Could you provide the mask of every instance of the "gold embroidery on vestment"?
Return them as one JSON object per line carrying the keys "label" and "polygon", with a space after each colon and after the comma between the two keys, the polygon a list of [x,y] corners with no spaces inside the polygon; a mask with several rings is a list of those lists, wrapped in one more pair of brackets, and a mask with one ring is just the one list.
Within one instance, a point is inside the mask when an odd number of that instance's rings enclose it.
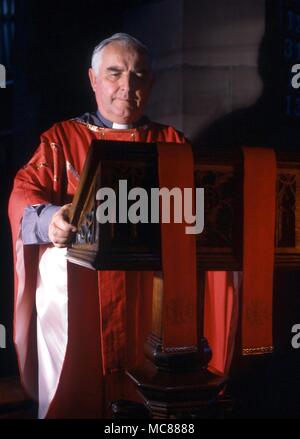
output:
{"label": "gold embroidery on vestment", "polygon": [[263,347],[249,348],[243,348],[242,353],[244,356],[251,355],[259,355],[272,353],[274,349],[273,346],[261,346]]}

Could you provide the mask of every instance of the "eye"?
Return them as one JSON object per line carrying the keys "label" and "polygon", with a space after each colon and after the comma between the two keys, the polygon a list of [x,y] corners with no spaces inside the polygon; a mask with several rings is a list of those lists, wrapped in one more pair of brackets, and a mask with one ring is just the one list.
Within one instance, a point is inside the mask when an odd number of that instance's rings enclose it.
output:
{"label": "eye", "polygon": [[115,78],[119,78],[122,73],[123,72],[118,69],[114,68],[111,68],[107,69],[107,74],[108,78],[115,79]]}
{"label": "eye", "polygon": [[145,79],[147,77],[147,73],[143,71],[139,72],[136,72],[135,74],[137,78],[141,79]]}

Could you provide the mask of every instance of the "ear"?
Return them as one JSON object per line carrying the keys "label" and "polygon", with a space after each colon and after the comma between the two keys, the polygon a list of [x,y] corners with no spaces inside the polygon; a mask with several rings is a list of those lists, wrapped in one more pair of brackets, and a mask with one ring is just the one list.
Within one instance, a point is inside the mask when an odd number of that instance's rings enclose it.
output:
{"label": "ear", "polygon": [[94,70],[91,68],[90,67],[88,73],[91,85],[92,88],[95,93],[96,90],[96,76]]}

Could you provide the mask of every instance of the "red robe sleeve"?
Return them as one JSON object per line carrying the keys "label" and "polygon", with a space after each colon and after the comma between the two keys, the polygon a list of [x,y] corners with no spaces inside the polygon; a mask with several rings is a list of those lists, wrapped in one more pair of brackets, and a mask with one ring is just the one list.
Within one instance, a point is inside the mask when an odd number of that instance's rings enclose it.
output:
{"label": "red robe sleeve", "polygon": [[31,159],[16,175],[12,192],[9,201],[8,211],[12,231],[14,264],[14,322],[13,326],[17,357],[23,385],[33,399],[37,397],[36,369],[37,365],[36,356],[36,344],[28,342],[35,339],[35,295],[37,271],[39,255],[39,246],[24,246],[20,238],[20,227],[25,206],[44,203],[60,203],[60,182],[62,175],[62,152],[56,144],[50,142],[46,137],[42,137],[41,142],[39,146]]}

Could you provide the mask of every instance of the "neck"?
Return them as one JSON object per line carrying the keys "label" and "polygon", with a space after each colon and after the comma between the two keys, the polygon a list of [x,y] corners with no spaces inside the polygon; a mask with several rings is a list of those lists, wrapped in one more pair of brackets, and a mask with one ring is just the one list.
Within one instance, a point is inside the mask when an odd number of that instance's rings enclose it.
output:
{"label": "neck", "polygon": [[106,127],[114,129],[129,129],[140,126],[141,125],[147,123],[147,118],[145,117],[140,118],[139,120],[133,123],[119,123],[111,121],[110,120],[105,118],[100,112],[98,109],[97,114],[97,116]]}
{"label": "neck", "polygon": [[129,129],[133,127],[133,125],[131,124],[121,124],[113,122],[112,124],[112,128],[115,129]]}

